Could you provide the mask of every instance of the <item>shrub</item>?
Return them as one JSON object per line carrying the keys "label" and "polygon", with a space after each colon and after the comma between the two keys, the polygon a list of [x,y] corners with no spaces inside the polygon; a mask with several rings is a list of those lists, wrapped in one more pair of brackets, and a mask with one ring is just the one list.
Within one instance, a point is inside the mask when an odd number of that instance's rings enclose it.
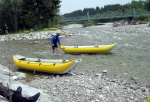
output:
{"label": "shrub", "polygon": [[143,14],[145,15],[140,15],[134,18],[135,20],[148,21],[150,20],[150,15],[148,14]]}
{"label": "shrub", "polygon": [[31,32],[28,30],[24,30],[23,33],[27,33],[26,34]]}

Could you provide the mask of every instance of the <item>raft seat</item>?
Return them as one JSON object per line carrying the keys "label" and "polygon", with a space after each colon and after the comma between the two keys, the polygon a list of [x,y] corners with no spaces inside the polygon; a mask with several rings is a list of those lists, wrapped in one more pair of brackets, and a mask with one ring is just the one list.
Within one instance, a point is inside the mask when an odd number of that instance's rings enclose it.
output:
{"label": "raft seat", "polygon": [[93,46],[96,47],[100,47],[97,45]]}
{"label": "raft seat", "polygon": [[21,58],[18,60],[26,60],[26,58]]}
{"label": "raft seat", "polygon": [[64,60],[61,62],[66,62],[66,60]]}
{"label": "raft seat", "polygon": [[33,62],[41,62],[41,60],[39,59],[35,59],[29,58],[31,59],[26,59],[26,61]]}
{"label": "raft seat", "polygon": [[76,46],[73,48],[78,48],[78,46]]}
{"label": "raft seat", "polygon": [[41,62],[41,60],[39,59],[36,61],[34,62]]}

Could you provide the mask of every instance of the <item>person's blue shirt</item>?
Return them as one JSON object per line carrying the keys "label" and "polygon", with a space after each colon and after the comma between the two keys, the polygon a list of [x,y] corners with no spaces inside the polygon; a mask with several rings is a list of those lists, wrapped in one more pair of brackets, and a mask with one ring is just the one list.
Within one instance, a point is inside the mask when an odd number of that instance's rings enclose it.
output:
{"label": "person's blue shirt", "polygon": [[60,40],[59,36],[55,35],[53,35],[50,41],[51,41],[52,44],[57,43],[60,45]]}

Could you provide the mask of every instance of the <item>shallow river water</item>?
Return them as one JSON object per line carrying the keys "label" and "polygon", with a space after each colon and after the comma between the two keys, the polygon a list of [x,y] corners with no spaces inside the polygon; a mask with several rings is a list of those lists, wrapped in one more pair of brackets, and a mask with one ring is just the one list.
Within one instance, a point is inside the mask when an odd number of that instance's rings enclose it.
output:
{"label": "shallow river water", "polygon": [[[52,55],[52,51],[51,46],[49,42],[49,39],[41,40],[20,41],[0,42],[0,52],[1,54],[0,63],[5,66],[8,66],[13,69],[11,70],[18,71],[16,67],[14,65],[12,59],[12,55],[15,54],[20,54],[27,57],[47,58],[50,59],[73,59],[82,58],[82,62],[78,65],[76,69],[76,73],[90,73],[88,74],[96,73],[100,73],[104,70],[108,70],[108,76],[112,78],[118,77],[120,78],[124,78],[130,81],[135,80],[140,84],[150,85],[150,34],[139,33],[131,32],[131,33],[123,31],[124,32],[118,32],[114,30],[110,30],[109,27],[91,27],[83,28],[79,26],[74,28],[69,26],[68,26],[64,28],[64,29],[74,34],[75,36],[66,37],[62,37],[61,39],[61,43],[65,45],[105,45],[115,43],[117,43],[117,47],[116,45],[114,49],[112,49],[111,53],[105,54],[84,54],[78,55],[64,54],[61,50],[58,52],[63,54],[61,55]],[[118,30],[122,28],[117,28]]]}

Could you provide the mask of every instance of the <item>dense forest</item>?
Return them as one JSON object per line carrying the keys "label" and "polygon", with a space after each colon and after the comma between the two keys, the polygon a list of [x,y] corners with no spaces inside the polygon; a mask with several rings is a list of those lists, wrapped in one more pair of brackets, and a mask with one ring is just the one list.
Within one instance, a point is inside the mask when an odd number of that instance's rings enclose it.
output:
{"label": "dense forest", "polygon": [[101,7],[101,8],[97,6],[96,8],[85,8],[82,10],[77,10],[70,13],[67,13],[62,16],[67,17],[72,17],[83,16],[87,15],[87,13],[88,11],[90,15],[100,14],[109,13],[109,14],[112,13],[116,13],[129,12],[133,12],[133,8],[134,9],[138,12],[139,11],[150,11],[150,0],[145,0],[147,1],[143,0],[132,0],[132,2],[127,4],[121,5],[120,4],[106,5],[103,7]]}
{"label": "dense forest", "polygon": [[0,28],[1,32],[5,32],[6,28],[8,28],[8,30],[12,32],[13,31],[15,32],[20,30],[27,29],[39,29],[51,26],[51,25],[53,22],[57,22],[57,18],[59,13],[60,5],[61,0],[0,0]]}
{"label": "dense forest", "polygon": [[[36,30],[40,29],[47,28],[51,27],[57,24],[58,24],[58,20],[63,16],[58,14],[60,13],[59,12],[61,5],[60,6],[61,0],[0,0],[0,34],[5,33],[6,28],[9,32],[15,32],[24,30],[28,29],[32,29]],[[90,15],[101,14],[108,13],[129,12],[133,12],[133,8],[134,9],[137,11],[150,11],[150,0],[132,0],[132,2],[127,4],[122,5],[118,4],[110,5],[106,5],[103,7],[89,8],[85,8],[82,10],[77,10],[63,15],[64,17],[68,17],[85,16],[88,11]]]}

